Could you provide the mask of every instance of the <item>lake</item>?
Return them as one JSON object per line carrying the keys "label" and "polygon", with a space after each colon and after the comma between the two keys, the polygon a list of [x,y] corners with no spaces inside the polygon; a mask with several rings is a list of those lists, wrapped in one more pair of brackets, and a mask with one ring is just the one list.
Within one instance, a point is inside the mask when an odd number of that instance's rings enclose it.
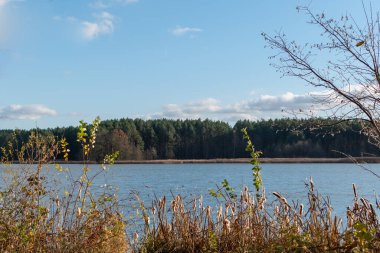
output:
{"label": "lake", "polygon": [[[94,183],[95,190],[101,191],[106,187],[117,188],[121,199],[129,199],[132,192],[137,192],[148,206],[154,198],[165,195],[170,198],[172,194],[192,195],[196,196],[203,195],[204,204],[217,205],[216,200],[208,194],[208,190],[216,187],[222,180],[227,179],[238,194],[245,184],[253,191],[251,168],[249,164],[240,164],[118,164],[113,166],[103,174],[97,177]],[[316,189],[323,195],[330,196],[335,212],[341,216],[345,216],[346,207],[352,204],[353,195],[352,183],[356,184],[360,196],[366,198],[374,204],[375,200],[374,193],[380,193],[380,179],[356,165],[352,164],[262,164],[262,174],[265,188],[269,200],[273,200],[272,191],[281,192],[289,201],[296,200],[304,201],[307,195],[305,184],[312,175]],[[81,165],[67,164],[74,176],[81,174]],[[380,164],[366,164],[365,166],[380,175]],[[99,165],[91,165],[94,171]]]}
{"label": "lake", "polygon": [[[212,188],[216,189],[216,184],[220,184],[223,179],[227,179],[238,193],[246,185],[253,191],[251,168],[249,164],[119,164],[112,167],[105,174],[98,177],[94,183],[94,187],[115,187],[119,189],[119,194],[122,199],[128,198],[131,191],[138,193],[141,198],[149,204],[155,196],[160,197],[164,195],[169,196],[178,194],[198,196],[202,194],[205,203],[216,204],[215,199],[209,196],[208,190]],[[330,196],[335,212],[340,215],[345,215],[346,207],[352,204],[353,194],[352,183],[356,184],[360,196],[366,198],[374,204],[375,200],[374,193],[380,193],[380,179],[356,165],[352,164],[262,164],[262,174],[265,187],[269,201],[273,199],[271,192],[276,191],[282,193],[289,201],[294,200],[304,201],[307,195],[305,184],[312,175],[316,189],[322,194]],[[366,164],[365,166],[380,175],[380,164]],[[79,173],[81,165],[69,165],[73,172]],[[95,167],[98,165],[90,165]]]}

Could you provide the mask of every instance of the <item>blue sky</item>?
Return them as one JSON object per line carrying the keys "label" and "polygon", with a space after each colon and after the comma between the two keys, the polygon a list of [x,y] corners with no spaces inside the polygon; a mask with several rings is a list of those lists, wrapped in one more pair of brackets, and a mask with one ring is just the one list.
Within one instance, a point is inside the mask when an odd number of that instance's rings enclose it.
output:
{"label": "blue sky", "polygon": [[[273,52],[266,47],[260,32],[273,33],[281,30],[297,41],[319,41],[319,31],[307,24],[307,16],[296,11],[297,5],[309,5],[314,12],[324,11],[328,16],[336,17],[348,13],[359,18],[363,17],[361,1],[355,0],[316,1],[292,0],[267,0],[263,1],[245,0],[40,0],[0,0],[0,128],[22,128],[76,125],[80,119],[91,121],[97,114],[103,119],[127,117],[156,118],[210,118],[233,122],[239,119],[256,119],[282,117],[281,108],[296,108],[304,106],[310,102],[306,95],[313,90],[298,79],[283,78],[270,66],[268,58]],[[373,2],[373,9],[378,11],[379,3]]]}

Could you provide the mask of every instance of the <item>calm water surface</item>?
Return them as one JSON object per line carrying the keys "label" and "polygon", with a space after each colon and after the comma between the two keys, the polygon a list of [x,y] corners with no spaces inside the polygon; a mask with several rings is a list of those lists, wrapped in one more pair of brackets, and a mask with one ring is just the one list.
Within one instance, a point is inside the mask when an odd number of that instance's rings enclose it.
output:
{"label": "calm water surface", "polygon": [[[140,164],[136,165],[114,165],[105,175],[99,176],[95,182],[95,187],[102,187],[106,185],[118,188],[120,197],[127,198],[131,191],[138,192],[141,198],[149,203],[155,196],[159,197],[165,195],[170,197],[172,194],[193,195],[197,196],[202,194],[205,201],[214,205],[216,201],[208,195],[208,190],[214,187],[224,179],[228,179],[231,184],[239,193],[243,186],[248,185],[253,191],[251,170],[248,164]],[[320,194],[330,196],[335,212],[344,216],[346,207],[351,204],[353,198],[352,183],[356,183],[359,194],[373,202],[375,193],[380,193],[380,180],[368,172],[354,164],[262,164],[262,175],[267,194],[271,196],[272,191],[280,192],[290,200],[305,200],[307,192],[305,185],[311,175]],[[365,166],[380,175],[380,164],[369,164]],[[69,165],[75,171],[79,171],[81,167],[77,165]]]}
{"label": "calm water surface", "polygon": [[[247,185],[253,191],[252,176],[249,164],[136,164],[132,165],[124,164],[122,165],[114,165],[110,170],[96,178],[94,185],[96,191],[103,191],[105,186],[117,189],[121,199],[127,199],[131,197],[131,192],[137,192],[147,205],[156,197],[165,195],[170,198],[172,194],[192,195],[198,196],[202,193],[205,204],[216,205],[215,199],[209,196],[208,190],[214,188],[224,179],[228,179],[230,183],[239,193],[243,186]],[[304,203],[307,193],[305,184],[312,175],[315,186],[321,194],[330,196],[334,208],[337,214],[344,216],[346,208],[353,200],[352,183],[356,183],[359,195],[368,199],[373,203],[375,199],[374,194],[380,192],[380,180],[368,172],[354,164],[262,164],[262,173],[264,184],[269,200],[273,199],[271,192],[276,191],[281,193],[291,201],[299,200]],[[68,165],[74,177],[81,174],[82,165]],[[380,175],[380,164],[369,164],[365,166]],[[91,165],[93,171],[100,167],[97,165]]]}

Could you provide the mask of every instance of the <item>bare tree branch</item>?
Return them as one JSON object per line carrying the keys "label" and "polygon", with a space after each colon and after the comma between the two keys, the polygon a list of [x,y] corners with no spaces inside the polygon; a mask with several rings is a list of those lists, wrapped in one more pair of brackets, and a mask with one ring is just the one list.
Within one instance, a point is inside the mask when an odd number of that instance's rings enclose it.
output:
{"label": "bare tree branch", "polygon": [[380,24],[379,13],[374,13],[371,5],[368,11],[363,4],[364,16],[365,17],[363,27],[353,18],[346,15],[338,19],[326,18],[325,14],[315,14],[307,7],[299,7],[298,10],[306,13],[310,19],[309,23],[321,28],[321,43],[308,43],[300,45],[293,41],[289,41],[282,31],[273,36],[263,33],[263,36],[269,47],[277,52],[269,58],[276,60],[272,65],[285,76],[297,77],[314,87],[324,90],[316,96],[320,105],[326,105],[329,117],[344,120],[356,120],[361,123],[364,133],[368,135],[370,142],[380,147],[380,74],[379,66],[380,42]]}

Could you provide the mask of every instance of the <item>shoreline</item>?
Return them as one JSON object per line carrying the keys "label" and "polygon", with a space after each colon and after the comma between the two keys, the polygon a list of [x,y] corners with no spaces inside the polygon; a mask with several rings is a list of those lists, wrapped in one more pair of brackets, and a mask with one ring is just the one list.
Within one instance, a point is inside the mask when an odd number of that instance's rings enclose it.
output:
{"label": "shoreline", "polygon": [[[269,163],[380,163],[380,157],[353,157],[351,158],[260,158],[260,162],[263,164]],[[204,163],[208,164],[215,163],[249,163],[251,158],[234,158],[230,159],[224,158],[218,158],[216,159],[190,159],[186,160],[178,159],[154,160],[124,160],[116,161],[115,164],[197,164]],[[61,163],[77,164],[83,163],[80,161],[73,161],[63,162]],[[96,164],[97,162],[93,161],[89,161],[88,164]]]}

